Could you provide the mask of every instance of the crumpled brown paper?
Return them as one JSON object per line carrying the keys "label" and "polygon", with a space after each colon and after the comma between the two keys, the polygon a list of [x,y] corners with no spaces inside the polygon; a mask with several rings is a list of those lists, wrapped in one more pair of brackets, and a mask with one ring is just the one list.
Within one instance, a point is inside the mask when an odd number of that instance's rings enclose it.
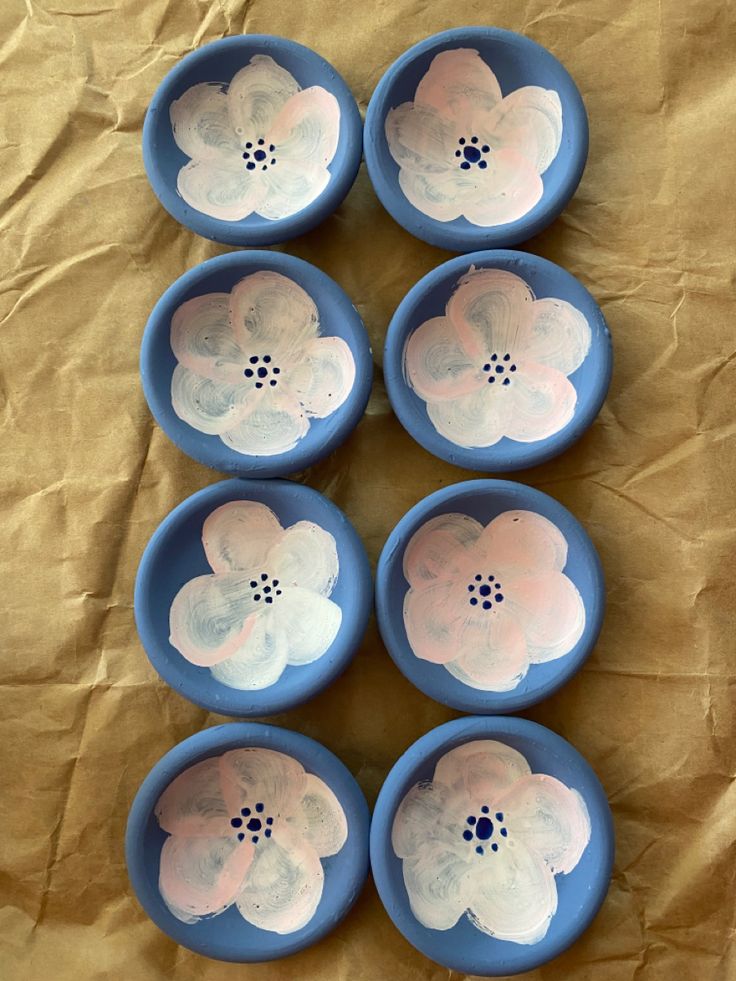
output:
{"label": "crumpled brown paper", "polygon": [[[520,476],[563,501],[583,521],[601,552],[610,604],[599,645],[583,671],[557,695],[526,714],[563,734],[590,760],[608,791],[617,826],[617,861],[608,900],[586,936],[555,962],[527,977],[542,981],[718,981],[734,976],[734,768],[733,565],[734,545],[734,303],[734,7],[719,0],[531,0],[392,2],[236,0],[5,0],[0,7],[0,123],[2,216],[0,220],[3,563],[2,752],[4,760],[0,847],[0,976],[6,981],[125,979],[433,981],[450,975],[415,952],[390,923],[370,882],[348,919],[320,945],[279,964],[245,967],[210,962],[174,945],[150,923],[130,892],[124,864],[123,837],[128,806],[150,766],[177,741],[220,720],[188,704],[158,679],[138,643],[131,609],[135,569],[146,540],[173,505],[219,476],[184,457],[152,422],[138,382],[138,346],[148,313],[163,289],[186,269],[223,250],[178,226],[156,202],[144,175],[139,144],[145,107],[159,81],[181,56],[203,42],[239,32],[279,33],[311,45],[342,72],[363,109],[382,73],[404,49],[433,31],[467,23],[494,24],[526,33],[556,53],[576,78],[591,117],[591,155],[580,189],[561,219],[526,247],[571,269],[597,297],[613,331],[616,365],[611,391],[599,419],[580,444],[555,461]],[[413,689],[395,669],[372,626],[352,666],[334,686],[301,709],[272,720],[316,737],[345,760],[372,802],[389,767],[412,741],[454,714]],[[432,458],[408,437],[391,413],[379,373],[366,417],[343,448],[301,477],[348,512],[374,560],[394,522],[426,493],[470,475]],[[339,212],[288,250],[316,264],[343,285],[365,319],[379,368],[387,321],[407,288],[449,255],[413,239],[384,214],[363,171]]]}

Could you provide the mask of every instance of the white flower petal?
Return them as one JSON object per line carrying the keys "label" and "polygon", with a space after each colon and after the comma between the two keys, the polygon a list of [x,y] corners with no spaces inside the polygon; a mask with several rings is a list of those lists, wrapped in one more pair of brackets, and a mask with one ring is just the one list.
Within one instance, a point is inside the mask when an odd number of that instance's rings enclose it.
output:
{"label": "white flower petal", "polygon": [[561,571],[567,562],[568,546],[565,537],[555,524],[541,515],[527,510],[509,510],[500,514],[489,523],[480,535],[477,545],[479,551],[494,569],[498,569],[497,579],[504,588],[511,583],[505,583],[501,577],[510,577],[514,580],[529,576],[534,577],[546,572]]}
{"label": "white flower petal", "polygon": [[403,860],[403,875],[412,911],[421,924],[431,929],[446,930],[454,926],[469,904],[469,876],[472,867],[470,862],[462,858],[452,849],[438,842],[428,842],[412,856]]}
{"label": "white flower petal", "polygon": [[230,319],[234,336],[247,354],[259,356],[269,355],[274,359],[300,357],[306,344],[318,335],[319,325],[318,312],[314,302],[304,289],[291,279],[277,272],[263,269],[242,279],[233,289],[229,298]]}
{"label": "white flower petal", "polygon": [[510,746],[494,740],[477,740],[460,745],[447,753],[437,762],[434,774],[434,781],[458,792],[464,793],[477,803],[489,803],[517,781],[531,772],[525,757]]}
{"label": "white flower petal", "polygon": [[233,334],[229,320],[230,295],[226,293],[210,293],[192,298],[179,306],[172,317],[170,337],[171,347],[176,358],[182,365],[198,375],[217,381],[223,381],[235,384],[243,382],[244,354]]}
{"label": "white flower petal", "polygon": [[282,934],[292,933],[306,926],[314,915],[322,894],[324,875],[320,861],[313,847],[306,841],[290,833],[283,826],[274,832],[273,837],[259,844],[244,887],[237,900],[237,906],[244,919],[258,928]]}
{"label": "white flower petal", "polygon": [[444,437],[459,446],[476,448],[494,445],[505,435],[511,403],[504,388],[498,383],[492,385],[485,383],[474,392],[447,401],[427,403],[427,414],[435,429]]}
{"label": "white flower petal", "polygon": [[504,609],[466,617],[456,635],[455,658],[445,664],[446,669],[461,682],[477,690],[500,692],[515,689],[529,668],[529,658],[524,632],[514,618]]}
{"label": "white flower petal", "polygon": [[231,126],[227,108],[227,97],[219,83],[201,83],[192,87],[170,105],[170,115],[174,138],[180,149],[188,156],[196,160],[213,162],[223,169],[241,173],[243,166],[239,142]]}
{"label": "white flower petal", "polygon": [[476,366],[460,344],[456,331],[447,317],[435,317],[425,322],[411,334],[404,351],[404,367],[407,378],[414,391],[425,401],[435,403],[451,400],[475,391],[487,382],[487,378]]}
{"label": "white flower petal", "polygon": [[338,144],[340,117],[339,103],[333,94],[319,86],[313,86],[300,92],[289,99],[282,108],[274,121],[267,138],[268,145],[275,145],[274,156],[279,166],[285,159],[300,165],[316,165],[322,168],[327,167],[334,157]]}
{"label": "white flower petal", "polygon": [[327,186],[330,179],[330,172],[324,167],[317,164],[300,162],[283,159],[262,174],[267,193],[256,209],[258,214],[269,220],[277,220],[297,214],[317,199]]}
{"label": "white flower petal", "polygon": [[534,663],[543,663],[563,656],[572,651],[582,635],[585,625],[585,609],[580,593],[568,577],[558,572],[548,572],[509,583],[507,591],[508,610],[525,634],[530,660]]}
{"label": "white flower petal", "polygon": [[261,502],[246,500],[235,500],[222,505],[213,511],[204,522],[202,532],[202,541],[209,564],[215,572],[226,572],[242,570],[259,574],[267,568],[265,564],[269,549],[283,531],[281,524],[272,510]]}
{"label": "white flower petal", "polygon": [[477,189],[471,194],[466,194],[462,212],[469,222],[481,227],[493,227],[516,221],[530,212],[543,196],[544,186],[540,176],[532,164],[514,149],[504,147],[491,153],[486,159],[487,169],[474,168],[466,173],[475,175]]}
{"label": "white flower petal", "polygon": [[557,370],[529,361],[520,363],[511,383],[508,387],[509,409],[505,425],[505,435],[514,440],[527,443],[545,439],[561,430],[572,420],[577,402],[577,391],[567,377]]}
{"label": "white flower petal", "polygon": [[162,830],[184,837],[219,837],[231,834],[230,814],[223,796],[218,758],[209,758],[190,767],[177,776],[168,786],[159,799],[155,808],[155,813]]}
{"label": "white flower petal", "polygon": [[309,428],[309,421],[305,412],[295,398],[280,386],[277,390],[264,389],[260,399],[243,415],[236,427],[220,435],[223,442],[237,452],[257,456],[268,456],[280,454],[293,449],[306,434]]}
{"label": "white flower petal", "polygon": [[200,576],[187,582],[175,597],[170,610],[170,643],[189,661],[200,666],[210,666],[231,656],[245,640],[254,626],[250,616],[261,608],[253,600],[247,574],[239,573]]}
{"label": "white flower petal", "polygon": [[319,337],[308,342],[303,349],[303,361],[290,369],[288,381],[290,389],[299,400],[310,416],[325,419],[344,403],[353,388],[356,372],[355,362],[349,346],[341,337]]}
{"label": "white flower petal", "polygon": [[194,160],[180,170],[177,179],[177,190],[185,202],[199,212],[224,221],[238,221],[247,217],[259,208],[266,192],[260,174],[253,174],[244,167],[240,172],[224,168],[215,162]]}
{"label": "white flower petal", "polygon": [[496,853],[486,848],[483,863],[476,863],[472,877],[473,894],[469,901],[471,922],[480,930],[498,939],[523,944],[533,944],[542,939],[547,932],[551,919],[557,908],[557,893],[554,877],[543,861],[519,840],[504,840]]}
{"label": "white flower petal", "polygon": [[313,774],[307,774],[304,795],[297,808],[287,821],[290,828],[313,847],[319,857],[324,857],[336,854],[344,845],[348,835],[347,819],[339,801],[331,789],[319,778]]}
{"label": "white flower petal", "polygon": [[458,168],[439,173],[420,173],[403,167],[399,172],[398,180],[403,193],[412,205],[424,214],[438,221],[445,222],[453,220],[464,214],[467,202],[478,192],[479,180],[469,172],[463,171]]}
{"label": "white flower petal", "polygon": [[264,813],[274,816],[281,814],[286,815],[293,813],[306,790],[306,778],[303,767],[297,760],[280,752],[262,747],[247,747],[226,752],[220,759],[224,779],[236,783],[242,791],[243,801],[252,811],[258,802],[264,805]]}
{"label": "white flower petal", "polygon": [[396,812],[392,827],[392,846],[395,853],[399,858],[406,858],[414,855],[428,843],[450,849],[453,845],[461,843],[462,826],[452,819],[450,803],[451,793],[442,783],[425,783],[415,784],[403,799]]}
{"label": "white flower petal", "polygon": [[334,536],[313,522],[302,520],[282,531],[270,548],[268,559],[269,568],[282,587],[301,587],[328,597],[338,577],[339,565],[336,542]]}
{"label": "white flower petal", "polygon": [[563,123],[561,102],[557,92],[536,86],[526,86],[514,91],[507,96],[485,117],[479,116],[475,119],[476,132],[494,147],[514,150],[531,163],[539,174],[543,174],[558,153],[561,141]]}
{"label": "white flower petal", "polygon": [[518,781],[494,804],[504,815],[504,822],[513,840],[519,839],[542,858],[553,874],[569,873],[578,863],[590,839],[591,833],[590,818],[584,800],[576,790],[567,787],[554,777],[543,774],[532,774]]}
{"label": "white flower petal", "polygon": [[386,114],[385,133],[388,147],[392,157],[400,167],[416,173],[443,175],[454,169],[453,155],[457,145],[457,131],[454,123],[440,116],[436,111],[411,103],[404,103]]}
{"label": "white flower petal", "polygon": [[515,274],[502,269],[472,269],[460,280],[447,305],[447,314],[453,325],[463,347],[472,357],[486,361],[494,354],[500,359],[507,353],[513,355],[526,342],[529,332],[529,313],[534,297],[527,283]]}
{"label": "white flower petal", "polygon": [[229,85],[227,98],[231,124],[243,144],[266,135],[278,113],[287,101],[299,91],[299,85],[290,73],[276,63],[271,57],[264,55],[254,55],[249,64],[235,75]]}
{"label": "white flower petal", "polygon": [[287,644],[283,633],[270,612],[256,616],[254,627],[246,639],[233,653],[230,657],[211,666],[210,670],[214,678],[222,684],[238,690],[262,690],[276,683],[280,678],[287,663]]}
{"label": "white flower petal", "polygon": [[445,664],[458,656],[458,635],[462,625],[464,611],[458,602],[459,587],[450,580],[441,580],[416,588],[412,588],[405,594],[403,610],[404,623],[409,645],[416,657],[434,663]]}
{"label": "white flower petal", "polygon": [[275,600],[273,613],[277,627],[284,634],[288,649],[288,662],[293,665],[302,665],[310,663],[322,656],[328,651],[338,633],[342,618],[342,612],[339,606],[331,600],[307,589],[285,586],[280,597]]}
{"label": "white flower petal", "polygon": [[233,427],[244,412],[249,391],[247,386],[224,381],[215,381],[197,374],[178,363],[172,375],[171,388],[172,406],[177,416],[198,431],[209,435],[218,435]]}
{"label": "white flower petal", "polygon": [[415,95],[416,104],[433,107],[449,118],[470,123],[473,114],[479,110],[490,111],[502,98],[500,86],[492,71],[475,50],[458,48],[442,51],[433,58],[429,69],[420,82]]}
{"label": "white flower petal", "polygon": [[564,300],[549,298],[534,301],[530,311],[530,334],[523,353],[524,358],[557,370],[569,376],[581,365],[589,351],[592,339],[590,326],[582,312]]}
{"label": "white flower petal", "polygon": [[484,528],[480,523],[466,514],[450,513],[436,516],[425,523],[416,531],[406,546],[403,561],[403,574],[412,587],[428,583],[434,580],[451,578],[458,572],[466,558],[465,553],[478,539]]}
{"label": "white flower petal", "polygon": [[253,859],[253,846],[248,842],[238,842],[235,836],[216,838],[187,838],[176,835],[167,838],[161,851],[159,885],[162,898],[173,914],[186,922],[193,922],[194,918],[219,914],[234,903]]}

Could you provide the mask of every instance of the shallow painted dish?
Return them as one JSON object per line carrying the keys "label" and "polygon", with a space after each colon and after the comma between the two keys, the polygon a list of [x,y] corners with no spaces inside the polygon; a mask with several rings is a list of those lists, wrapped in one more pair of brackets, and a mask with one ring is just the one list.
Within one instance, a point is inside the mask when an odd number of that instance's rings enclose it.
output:
{"label": "shallow painted dish", "polygon": [[514,245],[539,233],[560,214],[577,188],[588,153],[588,122],[582,98],[569,73],[549,51],[520,34],[492,27],[461,27],[430,36],[405,52],[387,70],[375,90],[367,109],[364,138],[367,169],[379,199],[392,217],[410,233],[440,248],[463,252]]}
{"label": "shallow painted dish", "polygon": [[240,717],[276,714],[301,704],[325,688],[347,667],[360,645],[371,609],[372,585],[368,561],[361,540],[344,514],[323,495],[304,485],[281,480],[251,481],[233,479],[211,485],[182,502],[160,524],[146,547],[137,574],[134,602],[137,629],[151,663],[165,681],[180,694],[210,711]]}
{"label": "shallow painted dish", "polygon": [[613,357],[610,334],[601,310],[587,289],[570,273],[546,259],[524,252],[497,250],[453,258],[425,275],[404,297],[391,320],[384,348],[384,375],[391,404],[405,429],[428,451],[457,466],[488,472],[507,472],[538,465],[563,452],[586,432],[600,411],[610,384]]}
{"label": "shallow painted dish", "polygon": [[152,768],[136,795],[129,814],[126,836],[126,858],[130,880],[141,906],[159,928],[179,944],[208,957],[235,962],[261,962],[286,956],[318,942],[345,917],[362,889],[368,870],[369,810],[359,786],[342,762],[322,745],[299,733],[257,723],[230,723],[198,732],[173,748]]}
{"label": "shallow painted dish", "polygon": [[429,732],[410,747],[391,769],[376,802],[370,833],[371,869],[382,903],[399,931],[423,954],[451,970],[470,975],[505,976],[536,969],[564,951],[588,928],[606,896],[614,857],[613,824],[605,793],[592,768],[568,742],[549,730],[524,718],[470,718],[451,721]]}
{"label": "shallow painted dish", "polygon": [[303,470],[338,448],[361,419],[371,390],[373,366],[369,340],[359,315],[345,292],[321,270],[291,255],[266,251],[242,251],[215,257],[186,272],[168,288],[153,308],[143,335],[139,365],[144,393],[157,423],[183,452],[215,470],[251,477],[281,476]]}
{"label": "shallow painted dish", "polygon": [[461,711],[486,714],[520,711],[555,692],[578,671],[593,649],[602,625],[605,606],[605,584],[598,554],[586,531],[566,508],[539,490],[510,481],[483,479],[454,484],[430,495],[413,507],[392,530],[380,555],[376,576],[376,610],[381,637],[397,666],[414,685],[434,699]]}
{"label": "shallow painted dish", "polygon": [[175,219],[197,233],[213,240],[241,246],[274,245],[310,231],[337,209],[356,178],[362,152],[362,124],[355,100],[343,79],[329,63],[307,47],[284,38],[268,35],[238,35],[211,42],[184,57],[162,80],[150,104],[143,126],[143,158],[149,181],[160,202]]}

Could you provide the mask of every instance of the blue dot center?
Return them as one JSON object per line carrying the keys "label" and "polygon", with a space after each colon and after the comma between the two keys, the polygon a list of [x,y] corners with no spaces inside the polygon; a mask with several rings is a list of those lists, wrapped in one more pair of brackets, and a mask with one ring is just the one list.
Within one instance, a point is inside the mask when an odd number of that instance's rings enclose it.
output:
{"label": "blue dot center", "polygon": [[472,163],[474,163],[481,159],[481,151],[476,146],[470,145],[466,145],[463,149],[463,154],[466,160]]}
{"label": "blue dot center", "polygon": [[486,840],[490,838],[493,832],[493,824],[489,818],[485,817],[482,817],[478,819],[475,831],[476,837],[481,840]]}

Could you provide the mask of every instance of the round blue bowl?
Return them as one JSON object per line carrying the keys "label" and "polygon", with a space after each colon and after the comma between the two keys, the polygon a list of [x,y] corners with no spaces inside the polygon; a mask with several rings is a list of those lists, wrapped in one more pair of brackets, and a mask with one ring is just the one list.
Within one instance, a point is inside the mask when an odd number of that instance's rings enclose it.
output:
{"label": "round blue bowl", "polygon": [[[510,31],[489,27],[461,27],[430,36],[409,49],[390,66],[375,89],[367,110],[364,135],[364,150],[368,172],[381,203],[396,221],[416,237],[443,249],[466,252],[512,245],[535,236],[558,217],[574,193],[581,179],[588,153],[588,120],[581,96],[570,74],[549,51],[528,38]],[[440,221],[418,210],[404,194],[399,184],[399,167],[389,152],[385,131],[386,118],[390,110],[413,100],[419,83],[438,54],[453,49],[470,49],[476,52],[496,76],[503,98],[523,86],[538,86],[558,92],[562,109],[562,128],[561,143],[557,154],[542,176],[544,188],[541,198],[525,215],[507,223],[485,227],[470,223],[464,215],[449,221]]]}
{"label": "round blue bowl", "polygon": [[[600,308],[586,288],[572,275],[556,264],[532,254],[506,250],[496,250],[455,257],[430,272],[411,288],[399,305],[389,325],[385,343],[383,370],[388,394],[393,408],[404,428],[427,450],[443,460],[463,468],[485,472],[509,472],[539,465],[563,452],[583,435],[596,418],[606,397],[612,374],[613,360],[611,336]],[[520,442],[504,436],[492,446],[467,448],[454,443],[436,429],[428,414],[427,404],[411,387],[406,377],[405,354],[407,343],[414,331],[431,318],[444,316],[448,300],[472,267],[476,269],[499,269],[515,274],[527,283],[536,299],[552,298],[568,302],[586,317],[591,333],[591,344],[583,363],[567,378],[576,390],[577,400],[572,418],[562,429],[550,436],[533,442]]]}
{"label": "round blue bowl", "polygon": [[[505,480],[479,479],[451,485],[429,495],[407,512],[390,534],[379,558],[376,574],[376,610],[379,629],[386,648],[399,669],[416,687],[435,700],[455,709],[470,713],[491,714],[519,711],[533,705],[557,691],[580,669],[594,647],[603,622],[606,598],[603,571],[595,548],[587,533],[571,513],[551,496],[525,485]],[[535,512],[553,523],[567,540],[568,551],[564,574],[577,588],[585,610],[585,624],[579,640],[567,654],[545,663],[532,663],[517,686],[507,691],[488,691],[475,688],[451,674],[444,666],[417,657],[409,644],[403,615],[404,599],[410,587],[403,570],[404,551],[415,532],[432,518],[449,513],[466,514],[485,525],[502,513],[517,510]]]}
{"label": "round blue bowl", "polygon": [[[199,732],[175,746],[151,769],[135,797],[128,818],[125,845],[129,877],[137,898],[147,914],[160,929],[177,943],[203,955],[225,961],[244,963],[267,961],[290,955],[319,941],[341,921],[355,902],[364,884],[368,869],[369,809],[358,784],[343,763],[325,747],[304,735],[281,728],[258,723],[228,723]],[[313,919],[297,932],[283,935],[259,929],[244,920],[233,907],[218,915],[192,924],[184,923],[172,915],[161,897],[158,882],[161,851],[167,836],[155,817],[155,807],[162,793],[181,772],[208,758],[243,747],[264,747],[291,756],[326,783],[337,797],[347,817],[348,837],[338,854],[321,859],[324,872],[324,890]]]}
{"label": "round blue bowl", "polygon": [[[343,513],[323,495],[308,486],[281,480],[251,481],[231,479],[206,487],[177,506],[156,529],[142,556],[135,583],[134,606],[138,634],[155,671],[179,694],[209,711],[239,717],[251,717],[280,713],[301,704],[325,688],[345,670],[361,643],[372,607],[372,581],[368,560],[359,536]],[[208,668],[192,664],[169,642],[169,615],[173,600],[183,585],[195,577],[213,573],[202,545],[202,528],[206,517],[225,503],[245,500],[263,503],[275,513],[284,528],[304,519],[313,522],[335,537],[340,572],[330,597],[342,610],[341,624],[331,647],[311,664],[287,666],[279,679],[269,687],[255,691],[230,688],[215,679]]]}
{"label": "round blue bowl", "polygon": [[[150,183],[160,202],[173,218],[201,236],[220,242],[242,246],[267,246],[283,242],[310,231],[335,211],[349,191],[357,175],[362,153],[362,123],[356,103],[345,81],[326,60],[305,46],[281,37],[254,34],[227,37],[207,44],[187,55],[166,75],[156,91],[147,111],[143,128],[143,160]],[[177,191],[178,172],[191,160],[174,141],[169,107],[187,90],[198,83],[218,83],[226,87],[237,73],[257,55],[267,55],[292,75],[302,89],[320,85],[336,98],[341,110],[337,151],[328,167],[330,179],[325,188],[313,202],[299,212],[281,219],[271,220],[254,213],[239,221],[222,220],[200,212],[188,204]]]}
{"label": "round blue bowl", "polygon": [[[608,802],[599,780],[585,759],[564,739],[539,724],[520,718],[472,718],[461,718],[437,727],[414,743],[393,766],[382,787],[375,806],[370,835],[371,868],[379,895],[392,921],[410,943],[429,958],[458,973],[491,977],[512,975],[536,969],[569,948],[591,924],[605,897],[611,876],[614,854],[614,829]],[[390,838],[396,810],[408,791],[419,781],[431,781],[438,758],[466,742],[489,739],[499,741],[522,753],[533,772],[551,775],[583,796],[591,821],[591,838],[577,865],[569,873],[555,877],[559,905],[545,937],[535,944],[525,945],[497,939],[476,929],[465,915],[450,930],[435,930],[424,927],[411,911],[402,871],[402,861],[395,855]]]}
{"label": "round blue bowl", "polygon": [[[185,273],[168,288],[155,305],[145,328],[141,347],[140,367],[143,390],[152,414],[169,438],[186,454],[203,464],[221,472],[250,477],[277,477],[302,470],[333,452],[350,434],[362,417],[370,394],[373,372],[372,352],[362,320],[346,293],[327,275],[309,263],[288,254],[266,251],[240,251],[211,258]],[[309,430],[293,449],[276,455],[260,456],[238,453],[217,436],[198,431],[180,418],[172,407],[171,388],[172,375],[178,363],[172,349],[170,337],[172,316],[182,303],[204,294],[230,291],[244,277],[260,271],[273,271],[293,280],[310,295],[317,307],[320,319],[320,335],[343,338],[351,350],[356,370],[354,385],[346,400],[328,417],[311,419]]]}

